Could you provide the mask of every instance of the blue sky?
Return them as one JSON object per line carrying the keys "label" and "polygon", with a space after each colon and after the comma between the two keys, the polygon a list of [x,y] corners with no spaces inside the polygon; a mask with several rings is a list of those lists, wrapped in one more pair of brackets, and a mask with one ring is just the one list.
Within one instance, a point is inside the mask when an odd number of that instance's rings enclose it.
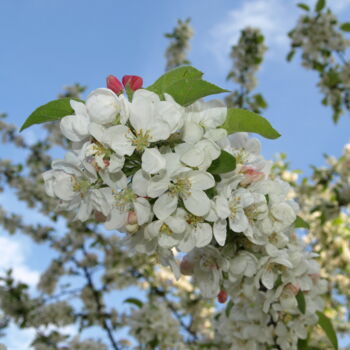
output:
{"label": "blue sky", "polygon": [[[267,44],[270,49],[258,77],[259,81],[258,91],[263,93],[270,106],[263,114],[283,136],[277,140],[262,140],[263,152],[268,159],[278,152],[286,152],[293,167],[310,174],[309,164],[323,165],[323,153],[339,156],[350,137],[350,113],[342,117],[337,126],[332,123],[330,110],[321,106],[321,96],[316,86],[317,75],[300,67],[299,56],[290,64],[284,60],[288,50],[288,39],[285,35],[293,26],[301,11],[294,6],[298,1],[290,0],[154,0],[150,1],[84,0],[1,0],[0,5],[0,112],[8,113],[10,121],[19,126],[35,108],[55,98],[65,85],[78,82],[89,87],[88,91],[105,85],[105,76],[112,74],[121,77],[125,74],[136,74],[144,77],[145,85],[149,85],[163,73],[165,64],[164,53],[167,43],[163,34],[172,30],[178,18],[191,17],[195,33],[189,57],[193,65],[203,71],[207,80],[229,89],[234,87],[224,80],[231,64],[228,57],[230,47],[237,39],[240,29],[247,25],[260,27],[266,35]],[[2,267],[12,265],[30,273],[40,271],[48,262],[50,254],[43,247],[42,261],[36,259],[31,246],[25,238],[19,236],[15,238],[6,238],[14,242],[13,248],[21,258],[11,260],[10,256]],[[327,0],[343,22],[350,18],[350,0]],[[18,205],[11,191],[0,195],[0,205],[6,203],[7,208],[29,216],[26,207]],[[10,158],[23,157],[9,147],[0,144],[1,154],[6,151]],[[35,127],[24,133],[29,138],[34,138],[40,131],[39,127]],[[18,350],[12,342],[10,350]],[[306,0],[312,5],[315,0]]]}

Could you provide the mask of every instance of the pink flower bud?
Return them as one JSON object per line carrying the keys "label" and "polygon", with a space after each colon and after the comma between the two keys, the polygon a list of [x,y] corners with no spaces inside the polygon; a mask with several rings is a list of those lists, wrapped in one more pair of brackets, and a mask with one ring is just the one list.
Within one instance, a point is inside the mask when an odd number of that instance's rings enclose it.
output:
{"label": "pink flower bud", "polygon": [[258,171],[252,167],[248,166],[243,166],[239,172],[245,175],[245,178],[240,182],[241,186],[247,186],[264,178],[265,176],[266,175],[262,172]]}
{"label": "pink flower bud", "polygon": [[124,227],[126,227],[127,232],[132,234],[136,233],[139,229],[139,225],[137,224],[128,224]]}
{"label": "pink flower bud", "polygon": [[127,222],[130,226],[131,225],[137,224],[137,217],[135,212],[133,211],[129,211],[128,216]]}
{"label": "pink flower bud", "polygon": [[288,284],[287,284],[286,288],[290,291],[291,291],[293,295],[297,295],[300,289],[300,286],[298,285],[294,285],[290,283]]}
{"label": "pink flower bud", "polygon": [[194,270],[194,266],[192,262],[185,257],[181,262],[180,266],[180,270],[183,275],[188,275],[188,276],[193,274]]}
{"label": "pink flower bud", "polygon": [[309,274],[309,275],[312,280],[314,284],[318,283],[320,279],[320,274],[316,273],[312,273],[314,274]]}
{"label": "pink flower bud", "polygon": [[228,296],[226,291],[225,290],[221,290],[217,296],[217,299],[219,303],[226,303]]}
{"label": "pink flower bud", "polygon": [[141,88],[143,83],[143,79],[141,77],[133,75],[126,75],[122,78],[122,82],[125,87],[128,85],[131,90],[134,91]]}
{"label": "pink flower bud", "polygon": [[107,88],[111,90],[115,93],[119,95],[123,90],[124,89],[122,84],[115,76],[111,75],[110,75],[106,78],[106,82]]}

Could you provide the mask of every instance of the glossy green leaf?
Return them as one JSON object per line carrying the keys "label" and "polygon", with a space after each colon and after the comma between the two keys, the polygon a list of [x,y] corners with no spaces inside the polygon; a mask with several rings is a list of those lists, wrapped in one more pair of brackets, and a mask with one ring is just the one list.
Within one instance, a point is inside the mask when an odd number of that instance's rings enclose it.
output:
{"label": "glossy green leaf", "polygon": [[191,66],[185,66],[177,68],[166,73],[162,76],[153,84],[147,88],[147,89],[156,93],[162,97],[164,93],[167,93],[173,97],[175,101],[184,106],[189,105],[199,99],[207,96],[224,92],[228,92],[228,90],[223,89],[202,79],[203,73]]}
{"label": "glossy green leaf", "polygon": [[304,293],[300,290],[299,291],[296,296],[296,298],[298,305],[299,310],[304,314],[305,314],[306,309],[306,305]]}
{"label": "glossy green leaf", "polygon": [[266,119],[262,117],[257,114],[247,110],[235,108],[230,108],[228,112],[226,120],[222,127],[227,130],[228,134],[231,134],[237,132],[249,132],[256,133],[266,138],[275,139],[279,137],[280,135],[271,125]]}
{"label": "glossy green leaf", "polygon": [[[59,120],[65,116],[72,115],[74,112],[70,104],[71,98],[61,98],[63,99],[58,99],[50,102],[37,108],[26,120],[22,126],[20,130],[21,131],[31,126],[31,125],[38,124],[51,121]],[[79,100],[75,99],[81,102],[83,102]]]}
{"label": "glossy green leaf", "polygon": [[129,298],[125,300],[124,299],[124,303],[127,303],[135,305],[139,307],[140,309],[143,305],[143,302],[140,300],[136,298]]}
{"label": "glossy green leaf", "polygon": [[297,228],[302,228],[309,229],[310,227],[308,223],[304,220],[301,217],[297,216],[295,221],[294,223],[294,227]]}
{"label": "glossy green leaf", "polygon": [[326,0],[318,0],[315,7],[315,11],[318,12],[322,11],[323,7],[324,8],[326,4]]}
{"label": "glossy green leaf", "polygon": [[310,8],[307,4],[303,3],[298,3],[297,6],[302,9],[306,11],[310,11]]}
{"label": "glossy green leaf", "polygon": [[177,82],[170,86],[165,92],[169,94],[174,98],[176,102],[183,106],[187,106],[204,97],[229,91],[221,88],[213,84],[203,80],[199,79],[193,80],[188,79],[184,79]]}
{"label": "glossy green leaf", "polygon": [[192,80],[199,79],[203,76],[202,72],[191,66],[182,66],[184,67],[179,67],[169,71],[163,75],[153,84],[147,88],[147,89],[156,93],[161,94],[165,92],[169,87],[175,83],[184,79]]}
{"label": "glossy green leaf", "polygon": [[350,22],[346,22],[346,23],[341,24],[340,29],[347,32],[350,32]]}
{"label": "glossy green leaf", "polygon": [[321,312],[317,312],[318,318],[319,316],[319,321],[318,323],[323,330],[327,336],[330,342],[335,350],[338,350],[338,342],[337,337],[332,324],[331,320],[325,315]]}
{"label": "glossy green leaf", "polygon": [[219,157],[213,161],[211,165],[208,169],[207,171],[214,175],[226,173],[234,170],[236,166],[236,161],[235,157],[231,155],[231,154],[225,151],[222,151]]}

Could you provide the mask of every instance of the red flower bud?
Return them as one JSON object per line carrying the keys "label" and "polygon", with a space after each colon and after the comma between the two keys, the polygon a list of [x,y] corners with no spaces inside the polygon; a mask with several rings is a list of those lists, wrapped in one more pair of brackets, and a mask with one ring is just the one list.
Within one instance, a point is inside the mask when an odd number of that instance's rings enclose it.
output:
{"label": "red flower bud", "polygon": [[119,94],[124,90],[122,83],[115,77],[116,76],[110,75],[106,78],[106,84],[108,89],[112,90],[114,93]]}
{"label": "red flower bud", "polygon": [[194,271],[194,264],[185,257],[182,261],[180,265],[180,270],[183,275],[192,275]]}
{"label": "red flower bud", "polygon": [[141,77],[132,75],[126,75],[122,78],[122,82],[125,87],[128,85],[131,90],[134,91],[141,88],[143,83],[143,79]]}
{"label": "red flower bud", "polygon": [[228,296],[226,291],[225,290],[221,290],[217,296],[218,302],[221,303],[226,303]]}

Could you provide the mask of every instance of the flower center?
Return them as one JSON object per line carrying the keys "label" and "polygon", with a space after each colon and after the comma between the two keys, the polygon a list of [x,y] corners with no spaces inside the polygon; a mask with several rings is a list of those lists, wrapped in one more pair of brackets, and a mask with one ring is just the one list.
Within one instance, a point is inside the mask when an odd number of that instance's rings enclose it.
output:
{"label": "flower center", "polygon": [[98,142],[95,142],[88,147],[87,155],[107,156],[109,156],[111,155],[111,150],[105,147],[105,146]]}
{"label": "flower center", "polygon": [[117,192],[114,196],[115,198],[117,203],[115,205],[121,210],[123,210],[128,206],[135,200],[136,200],[137,196],[130,188],[127,188],[119,192]]}
{"label": "flower center", "polygon": [[230,201],[229,208],[231,212],[231,216],[233,219],[236,215],[238,210],[238,206],[240,201],[240,197],[238,197],[234,198],[234,199]]}
{"label": "flower center", "polygon": [[186,197],[190,195],[191,193],[191,184],[190,180],[187,177],[179,176],[177,177],[176,177],[172,184],[169,187],[169,191],[172,195],[176,195],[180,194]]}
{"label": "flower center", "polygon": [[204,222],[204,219],[202,217],[196,216],[192,214],[189,213],[186,217],[186,222],[191,225],[195,227],[197,227],[198,224]]}
{"label": "flower center", "polygon": [[236,160],[237,165],[238,164],[242,164],[244,163],[246,158],[246,154],[244,150],[245,149],[241,149],[237,152],[235,152],[234,156]]}
{"label": "flower center", "polygon": [[74,177],[72,177],[72,181],[74,182],[72,187],[74,192],[79,192],[83,194],[87,192],[89,192],[88,191],[90,187],[90,183],[88,180],[84,180],[80,179],[80,180]]}
{"label": "flower center", "polygon": [[150,139],[149,130],[147,130],[144,132],[141,128],[140,131],[138,133],[136,132],[135,138],[132,139],[132,143],[135,147],[138,152],[141,152],[150,145]]}
{"label": "flower center", "polygon": [[160,228],[160,232],[168,235],[172,235],[173,233],[173,232],[170,228],[166,223],[163,223],[161,227]]}

